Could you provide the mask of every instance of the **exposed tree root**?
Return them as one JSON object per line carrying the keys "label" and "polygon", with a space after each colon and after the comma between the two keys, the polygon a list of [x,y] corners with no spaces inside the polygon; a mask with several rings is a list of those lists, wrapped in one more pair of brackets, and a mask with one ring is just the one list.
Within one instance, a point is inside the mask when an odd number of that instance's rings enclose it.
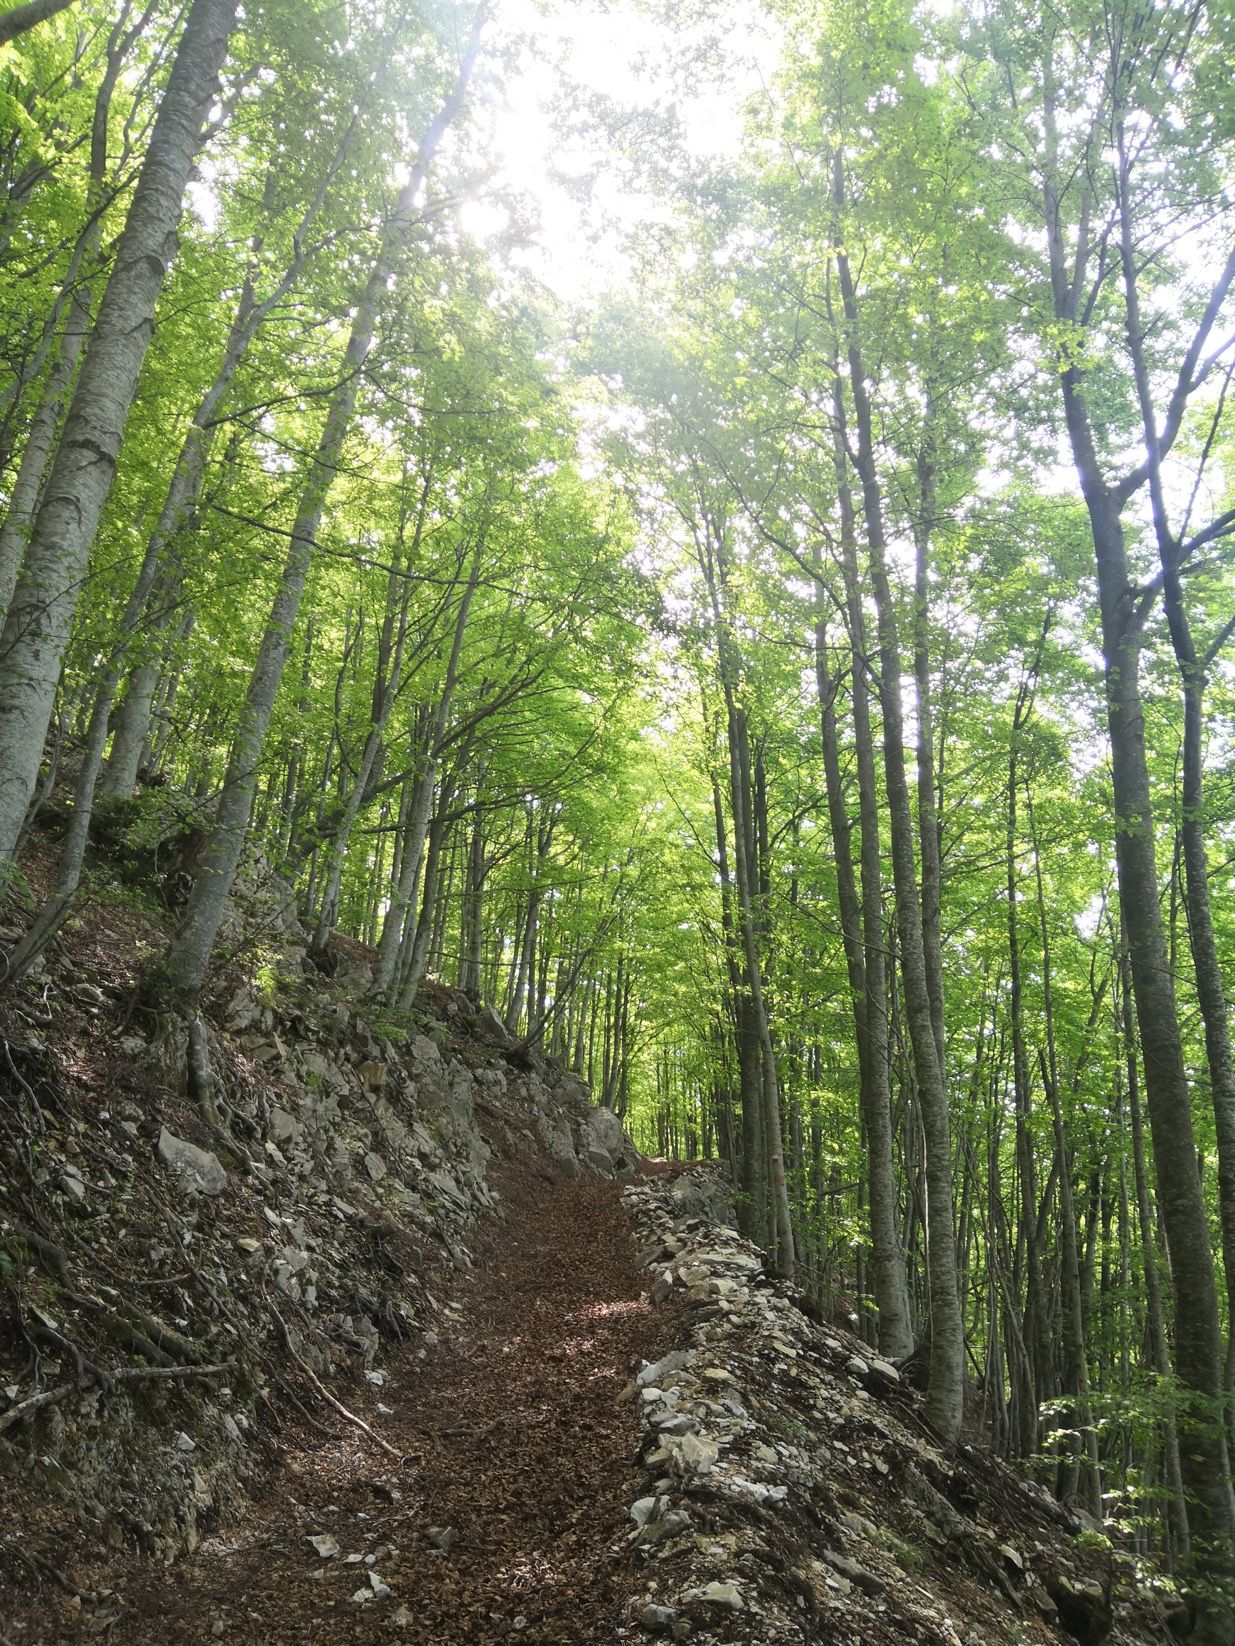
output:
{"label": "exposed tree root", "polygon": [[[235,1370],[237,1363],[231,1361],[212,1365],[136,1367],[108,1370],[106,1374],[111,1383],[116,1385],[148,1381],[212,1377]],[[56,1403],[73,1394],[82,1392],[81,1385],[75,1381],[61,1384],[35,1394],[16,1404],[0,1415],[0,1434],[37,1410]]]}
{"label": "exposed tree root", "polygon": [[273,1304],[269,1303],[270,1312],[279,1328],[287,1351],[300,1370],[304,1373],[320,1396],[343,1418],[362,1432],[379,1448],[397,1461],[403,1461],[403,1456],[383,1439],[361,1418],[345,1406],[331,1393],[298,1353],[293,1345],[288,1327]]}

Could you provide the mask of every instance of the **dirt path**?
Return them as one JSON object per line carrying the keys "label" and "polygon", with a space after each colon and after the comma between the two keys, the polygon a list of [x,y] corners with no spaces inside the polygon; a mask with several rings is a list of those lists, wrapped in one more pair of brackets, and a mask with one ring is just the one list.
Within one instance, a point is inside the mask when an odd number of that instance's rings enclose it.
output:
{"label": "dirt path", "polygon": [[[405,1458],[398,1464],[352,1431],[288,1458],[272,1490],[240,1524],[208,1538],[193,1558],[165,1572],[143,1565],[111,1573],[119,1609],[107,1638],[111,1646],[207,1645],[215,1639],[251,1646],[388,1641],[427,1646],[514,1641],[556,1646],[613,1641],[634,1580],[624,1550],[628,1506],[639,1490],[632,1408],[615,1402],[638,1355],[655,1354],[651,1313],[642,1301],[616,1185],[588,1180],[555,1187],[524,1181],[508,1185],[509,1225],[486,1234],[475,1246],[476,1268],[459,1280],[454,1324],[427,1357],[384,1360],[386,1383],[349,1398]],[[42,1640],[99,1640],[99,1618],[83,1619]],[[332,1537],[339,1553],[320,1559],[309,1537]],[[320,1406],[315,1414],[341,1428]]]}

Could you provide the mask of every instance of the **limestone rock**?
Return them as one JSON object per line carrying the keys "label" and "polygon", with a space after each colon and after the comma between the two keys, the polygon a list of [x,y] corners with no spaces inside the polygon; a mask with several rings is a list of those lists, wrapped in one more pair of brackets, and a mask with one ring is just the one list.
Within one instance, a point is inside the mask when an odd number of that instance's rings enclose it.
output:
{"label": "limestone rock", "polygon": [[177,1136],[163,1126],[160,1131],[156,1146],[156,1154],[160,1161],[169,1168],[188,1192],[214,1196],[220,1194],[227,1185],[227,1173],[216,1155]]}
{"label": "limestone rock", "polygon": [[670,1632],[677,1620],[677,1612],[671,1607],[654,1603],[648,1603],[642,1609],[639,1615],[642,1626],[649,1631],[655,1633]]}
{"label": "limestone rock", "polygon": [[486,1004],[481,1007],[476,1020],[477,1028],[482,1037],[491,1043],[503,1048],[513,1045],[513,1039],[503,1020],[491,1004]]}
{"label": "limestone rock", "polygon": [[735,1612],[746,1610],[746,1603],[737,1585],[731,1582],[711,1581],[700,1592],[700,1598],[709,1603]]}
{"label": "limestone rock", "polygon": [[620,1119],[612,1110],[599,1106],[589,1111],[582,1120],[580,1127],[580,1153],[599,1169],[601,1155],[607,1163],[609,1176],[620,1169],[633,1168],[636,1152],[624,1133]]}

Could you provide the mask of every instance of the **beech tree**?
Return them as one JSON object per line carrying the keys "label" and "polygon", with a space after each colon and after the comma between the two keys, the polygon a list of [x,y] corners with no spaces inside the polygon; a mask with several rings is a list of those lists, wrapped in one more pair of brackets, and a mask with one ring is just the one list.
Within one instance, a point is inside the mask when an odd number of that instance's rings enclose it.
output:
{"label": "beech tree", "polygon": [[155,305],[166,275],[185,192],[235,23],[236,0],[193,0],[165,90],[74,391],[31,530],[17,590],[4,622],[0,691],[0,855],[10,866],[34,790],[61,666],[97,526],[111,488],[128,412],[151,336]]}
{"label": "beech tree", "polygon": [[[189,1081],[219,1148],[243,1152],[210,1067],[217,967],[284,989],[288,972],[355,966],[354,1006],[378,1032],[409,1032],[427,989],[446,988],[520,1059],[559,1058],[651,1148],[726,1164],[744,1227],[822,1308],[846,1319],[926,1390],[928,1419],[944,1444],[976,1432],[1194,1591],[1200,1641],[1230,1641],[1235,1337],[1235,1097],[1230,1040],[1232,501],[1229,18],[1214,9],[1072,3],[1044,18],[1009,0],[941,13],[900,0],[760,10],[784,51],[729,151],[686,129],[694,80],[728,64],[723,0],[687,7],[680,108],[626,109],[560,81],[551,114],[644,204],[613,291],[573,303],[550,296],[536,273],[535,213],[485,132],[525,51],[501,8],[268,5],[83,0],[0,15],[0,706],[0,844],[7,862],[5,988],[37,990],[43,958],[122,877],[116,841],[156,841],[160,871],[122,889],[165,934],[139,1013],[189,1054]],[[244,938],[228,910],[261,886],[288,929]]]}

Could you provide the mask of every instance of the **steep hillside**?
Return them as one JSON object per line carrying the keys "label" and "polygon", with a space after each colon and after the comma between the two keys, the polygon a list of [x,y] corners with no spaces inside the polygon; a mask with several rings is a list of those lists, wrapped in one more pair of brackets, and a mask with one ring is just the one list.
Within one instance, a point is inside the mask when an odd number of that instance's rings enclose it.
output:
{"label": "steep hillside", "polygon": [[[411,1017],[388,1024],[358,1005],[371,959],[358,946],[338,941],[331,979],[301,965],[304,938],[281,904],[276,881],[255,869],[231,918],[238,938],[263,937],[265,992],[238,966],[216,981],[196,1051],[170,1021],[139,1005],[139,970],[160,936],[156,917],[112,896],[75,924],[31,985],[4,1000],[0,1091],[5,1110],[0,1189],[0,1463],[7,1484],[0,1512],[0,1561],[8,1594],[34,1587],[73,1593],[72,1565],[95,1550],[135,1548],[162,1561],[190,1551],[270,1477],[292,1432],[342,1427],[385,1456],[382,1364],[390,1353],[425,1359],[438,1341],[457,1271],[471,1267],[477,1230],[506,1218],[506,1169],[545,1183],[630,1169],[630,1150],[613,1115],[592,1108],[584,1085],[513,1042],[495,1016],[447,988],[426,986]],[[207,1050],[213,1074],[210,1101],[191,1101],[185,1059]]]}
{"label": "steep hillside", "polygon": [[940,1448],[902,1375],[769,1273],[764,1254],[733,1232],[729,1191],[714,1169],[643,1161],[581,1082],[512,1040],[493,1012],[438,984],[425,986],[410,1017],[386,1019],[363,1004],[372,955],[336,939],[329,977],[311,965],[278,879],[253,863],[229,919],[238,957],[217,980],[193,1036],[144,1004],[138,978],[161,933],[154,910],[116,890],[142,866],[121,854],[110,894],[63,936],[34,981],[5,1000],[0,1268],[5,1313],[0,1404],[0,1638],[5,1645],[227,1639],[265,1646],[397,1638],[422,1646],[518,1638],[548,1646],[620,1639],[998,1646],[1159,1639],[1165,1614],[1129,1561],[977,1447]]}

